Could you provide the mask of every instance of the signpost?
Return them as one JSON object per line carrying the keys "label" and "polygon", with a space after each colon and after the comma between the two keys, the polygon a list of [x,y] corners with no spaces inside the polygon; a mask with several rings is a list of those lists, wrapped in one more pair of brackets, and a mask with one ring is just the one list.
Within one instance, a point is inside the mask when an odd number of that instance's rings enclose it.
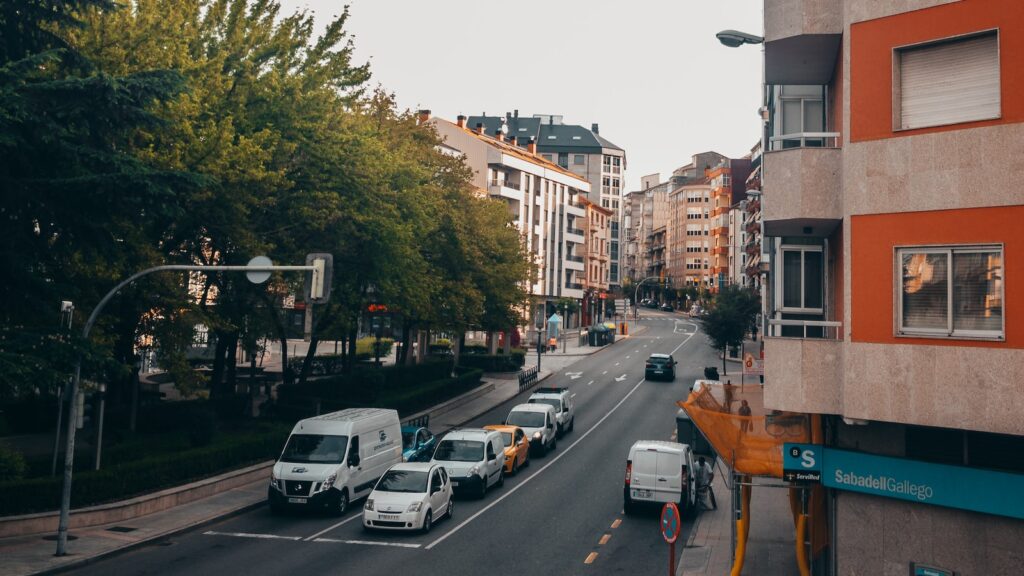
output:
{"label": "signpost", "polygon": [[788,482],[811,483],[821,483],[823,454],[821,445],[785,443],[783,449],[783,479]]}
{"label": "signpost", "polygon": [[681,530],[681,524],[680,511],[675,503],[669,502],[664,505],[662,511],[660,525],[661,533],[663,537],[669,545],[669,576],[675,575],[675,543]]}

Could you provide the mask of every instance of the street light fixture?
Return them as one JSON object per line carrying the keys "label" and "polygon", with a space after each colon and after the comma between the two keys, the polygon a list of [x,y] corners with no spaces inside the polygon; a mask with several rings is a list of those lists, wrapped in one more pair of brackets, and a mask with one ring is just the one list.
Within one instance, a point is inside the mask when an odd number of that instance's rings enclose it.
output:
{"label": "street light fixture", "polygon": [[723,30],[715,35],[723,45],[730,47],[738,47],[745,44],[760,44],[764,42],[764,38],[756,35],[734,30]]}

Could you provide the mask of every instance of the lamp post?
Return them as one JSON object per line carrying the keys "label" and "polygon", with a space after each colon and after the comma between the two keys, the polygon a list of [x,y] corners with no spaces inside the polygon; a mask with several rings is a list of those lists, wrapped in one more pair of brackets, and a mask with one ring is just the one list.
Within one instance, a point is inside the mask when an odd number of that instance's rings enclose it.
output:
{"label": "lamp post", "polygon": [[661,277],[655,276],[645,278],[638,283],[635,290],[634,294],[633,305],[635,310],[638,309],[638,304],[637,300],[640,287],[646,282],[650,280],[659,280]]}

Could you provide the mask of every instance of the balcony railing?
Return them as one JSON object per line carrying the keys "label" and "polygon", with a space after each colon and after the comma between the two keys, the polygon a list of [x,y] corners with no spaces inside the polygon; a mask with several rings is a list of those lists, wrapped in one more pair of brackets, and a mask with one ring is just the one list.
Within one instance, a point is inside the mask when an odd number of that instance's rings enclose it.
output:
{"label": "balcony railing", "polygon": [[842,338],[842,323],[837,321],[794,320],[778,319],[769,319],[769,336],[780,337],[812,338],[838,340]]}
{"label": "balcony railing", "polygon": [[772,151],[796,148],[837,148],[841,134],[837,132],[802,132],[770,137],[770,148]]}
{"label": "balcony railing", "polygon": [[569,255],[568,257],[567,255],[567,260],[579,263],[583,263],[584,261],[584,257],[580,256],[573,255]]}
{"label": "balcony railing", "polygon": [[583,236],[584,234],[583,230],[577,228],[573,228],[569,227],[571,228],[566,228],[565,231],[568,234],[572,234],[576,235]]}
{"label": "balcony railing", "polygon": [[490,183],[491,186],[500,186],[517,190],[521,190],[520,184],[506,180],[492,180]]}
{"label": "balcony railing", "polygon": [[565,285],[565,289],[582,290],[584,286],[580,283],[567,282]]}

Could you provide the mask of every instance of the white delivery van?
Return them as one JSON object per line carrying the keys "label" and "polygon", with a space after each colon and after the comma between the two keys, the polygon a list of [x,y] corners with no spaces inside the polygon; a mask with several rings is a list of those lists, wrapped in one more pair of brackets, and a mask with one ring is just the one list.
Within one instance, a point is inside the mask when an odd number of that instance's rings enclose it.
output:
{"label": "white delivery van", "polygon": [[519,426],[530,440],[531,448],[540,455],[544,455],[550,450],[554,450],[557,445],[557,415],[553,406],[545,403],[528,403],[514,406],[506,417],[505,424]]}
{"label": "white delivery van", "polygon": [[504,486],[504,442],[500,432],[486,429],[456,429],[447,433],[435,449],[431,463],[443,466],[450,478],[453,491],[457,493],[468,493],[482,499],[490,486]]}
{"label": "white delivery van", "polygon": [[633,512],[638,504],[649,503],[660,505],[669,502],[675,502],[679,507],[682,515],[695,513],[696,493],[696,481],[693,455],[690,446],[676,442],[645,440],[635,442],[628,452],[623,494],[624,502],[624,510],[627,514]]}
{"label": "white delivery van", "polygon": [[278,512],[289,506],[321,507],[340,515],[346,511],[350,502],[368,495],[377,481],[392,465],[402,462],[402,441],[398,414],[395,410],[375,408],[358,408],[344,410],[302,420],[295,425],[280,456],[273,469],[267,498],[272,512]]}

